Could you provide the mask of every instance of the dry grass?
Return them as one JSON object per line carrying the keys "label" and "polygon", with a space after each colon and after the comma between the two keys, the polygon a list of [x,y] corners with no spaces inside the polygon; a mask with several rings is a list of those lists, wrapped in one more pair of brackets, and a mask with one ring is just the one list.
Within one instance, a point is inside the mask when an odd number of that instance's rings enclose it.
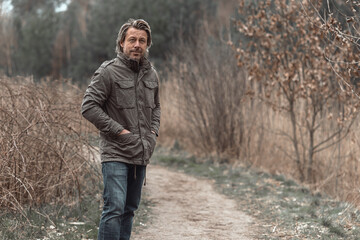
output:
{"label": "dry grass", "polygon": [[87,134],[92,131],[91,126],[84,121],[80,113],[80,105],[83,94],[72,85],[62,82],[52,82],[34,83],[31,78],[12,78],[0,77],[0,208],[7,208],[23,212],[23,206],[34,206],[46,203],[68,203],[77,202],[85,192],[92,188],[97,181],[97,176],[90,172],[89,155],[91,148],[86,138]]}
{"label": "dry grass", "polygon": [[[284,174],[295,180],[300,180],[300,175],[298,167],[294,159],[294,145],[289,139],[292,127],[289,117],[285,111],[275,110],[255,95],[261,95],[261,87],[244,80],[248,77],[236,67],[230,64],[231,56],[227,58],[220,54],[206,55],[205,51],[213,51],[217,46],[209,46],[206,48],[197,46],[183,46],[179,55],[175,54],[179,58],[172,61],[172,66],[166,74],[168,81],[162,85],[161,94],[162,114],[160,134],[160,142],[164,145],[172,146],[175,142],[179,142],[182,147],[194,154],[212,156],[221,161],[225,161],[235,164],[244,164],[263,169],[271,173]],[[307,184],[315,191],[323,191],[339,199],[348,201],[360,207],[360,190],[358,186],[360,175],[358,152],[360,140],[357,136],[358,131],[359,119],[356,119],[349,135],[338,143],[314,155],[314,162],[312,168],[313,178]],[[338,126],[335,119],[322,118],[315,141],[320,142]],[[306,128],[299,126],[300,146],[302,157],[306,158],[307,151],[306,147],[308,139]],[[222,64],[235,68],[238,74],[234,74],[234,69],[228,71]],[[300,117],[304,114],[299,107],[296,114]],[[256,94],[248,96],[248,91]],[[338,138],[334,138],[334,144]]]}
{"label": "dry grass", "polygon": [[[359,126],[359,119],[357,119],[349,135],[339,143],[316,154],[315,153],[313,170],[314,174],[311,183],[305,183],[314,191],[319,191],[324,192],[340,200],[344,200],[354,204],[360,207],[360,193],[358,183],[360,177],[359,160],[358,155],[360,143],[357,137]],[[262,126],[255,126],[253,133],[255,134],[262,135],[262,143],[261,147],[256,141],[249,145],[253,154],[251,160],[255,166],[275,174],[284,174],[296,180],[301,179],[295,162],[291,157],[294,152],[292,144],[283,133],[291,131],[291,126],[288,118],[286,114],[273,111],[273,109],[264,107],[265,114],[265,118]],[[327,129],[334,126],[333,121],[327,121],[318,134],[317,143],[330,133]],[[302,132],[305,144],[307,142],[306,135]],[[262,127],[266,129],[262,134],[258,134],[262,131]],[[303,154],[307,154],[306,149],[302,149]]]}
{"label": "dry grass", "polygon": [[178,90],[179,90],[177,84],[173,81],[168,81],[161,84],[160,88],[161,96],[160,100],[161,102],[161,113],[162,111],[161,120],[161,125],[160,130],[159,139],[158,139],[161,143],[171,147],[177,139],[186,139],[186,129],[184,125],[181,121],[182,120],[180,111],[179,107],[178,96],[179,95]]}
{"label": "dry grass", "polygon": [[[293,152],[293,145],[282,133],[291,131],[291,126],[289,120],[285,114],[275,111],[260,101],[255,100],[244,102],[244,128],[243,135],[244,139],[242,143],[237,145],[241,153],[230,156],[228,151],[227,154],[232,164],[245,164],[254,166],[275,174],[284,174],[297,181],[300,177],[295,161],[289,157]],[[313,181],[309,186],[315,191],[323,191],[339,199],[348,201],[360,206],[360,191],[358,184],[360,177],[360,168],[358,155],[360,146],[360,140],[358,136],[359,120],[353,127],[350,135],[339,143],[315,155],[313,170],[315,172]],[[175,82],[170,81],[163,85],[161,94],[162,102],[162,122],[160,137],[160,141],[163,145],[172,146],[176,140],[187,150],[195,154],[202,155],[211,155],[211,153],[197,147],[202,138],[193,131],[190,130],[188,123],[184,118],[182,109],[176,103],[184,97],[179,92]],[[325,127],[321,134],[327,134]]]}

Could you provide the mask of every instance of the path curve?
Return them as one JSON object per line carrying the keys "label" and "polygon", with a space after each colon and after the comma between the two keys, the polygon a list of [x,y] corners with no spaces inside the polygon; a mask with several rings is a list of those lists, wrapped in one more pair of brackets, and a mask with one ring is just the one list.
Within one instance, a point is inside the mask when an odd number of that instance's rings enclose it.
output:
{"label": "path curve", "polygon": [[254,233],[254,222],[251,217],[238,210],[237,206],[235,201],[215,191],[210,181],[196,178],[182,173],[172,171],[160,166],[154,165],[149,165],[147,171],[147,183],[143,190],[154,205],[152,207],[151,218],[145,227],[141,227],[140,232],[132,234],[132,239],[137,240],[188,240],[192,239],[197,240],[244,240],[253,239]]}

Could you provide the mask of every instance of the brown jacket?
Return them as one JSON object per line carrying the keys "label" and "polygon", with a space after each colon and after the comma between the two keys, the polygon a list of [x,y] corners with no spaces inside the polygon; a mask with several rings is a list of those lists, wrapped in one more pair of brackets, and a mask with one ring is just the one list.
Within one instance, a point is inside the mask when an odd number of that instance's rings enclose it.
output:
{"label": "brown jacket", "polygon": [[[117,161],[140,165],[144,165],[148,164],[156,144],[156,137],[159,131],[160,121],[159,82],[156,71],[147,59],[143,59],[139,64],[135,61],[131,60],[121,53],[113,60],[104,62],[96,71],[92,78],[91,82],[86,91],[83,99],[81,111],[83,116],[97,127],[100,132],[100,150],[102,162],[111,161]],[[132,133],[121,135],[118,134],[124,129],[128,130]],[[151,132],[154,131],[156,135]]]}

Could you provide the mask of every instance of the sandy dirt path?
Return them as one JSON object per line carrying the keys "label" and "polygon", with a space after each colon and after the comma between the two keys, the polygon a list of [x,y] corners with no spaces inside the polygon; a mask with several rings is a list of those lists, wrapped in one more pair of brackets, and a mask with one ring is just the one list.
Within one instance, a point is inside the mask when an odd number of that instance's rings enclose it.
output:
{"label": "sandy dirt path", "polygon": [[253,239],[256,235],[254,229],[254,223],[251,217],[238,210],[236,202],[216,192],[209,180],[198,179],[179,172],[175,172],[159,166],[149,165],[147,172],[147,184],[143,189],[147,196],[154,204],[152,208],[151,221],[137,233],[132,235],[132,239],[137,240],[182,240],[186,239],[203,240],[229,240]]}

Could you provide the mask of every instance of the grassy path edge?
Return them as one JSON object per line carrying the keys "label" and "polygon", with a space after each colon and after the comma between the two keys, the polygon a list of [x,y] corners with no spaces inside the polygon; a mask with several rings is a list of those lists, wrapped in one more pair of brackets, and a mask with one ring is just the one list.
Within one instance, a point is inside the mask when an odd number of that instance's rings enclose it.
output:
{"label": "grassy path edge", "polygon": [[[254,217],[260,223],[258,227],[259,231],[258,239],[360,239],[360,211],[348,203],[337,201],[323,194],[317,193],[312,193],[309,189],[282,175],[273,175],[254,169],[250,169],[239,166],[235,167],[225,164],[219,164],[215,163],[209,159],[198,159],[186,153],[179,151],[173,151],[163,148],[158,148],[153,158],[152,164],[158,164],[164,166],[201,178],[211,179],[219,192],[226,195],[231,198],[235,199],[238,203],[239,209]],[[146,204],[147,210],[151,215],[151,204]],[[137,228],[135,229],[141,232],[141,226]],[[146,201],[146,195],[143,200]]]}

